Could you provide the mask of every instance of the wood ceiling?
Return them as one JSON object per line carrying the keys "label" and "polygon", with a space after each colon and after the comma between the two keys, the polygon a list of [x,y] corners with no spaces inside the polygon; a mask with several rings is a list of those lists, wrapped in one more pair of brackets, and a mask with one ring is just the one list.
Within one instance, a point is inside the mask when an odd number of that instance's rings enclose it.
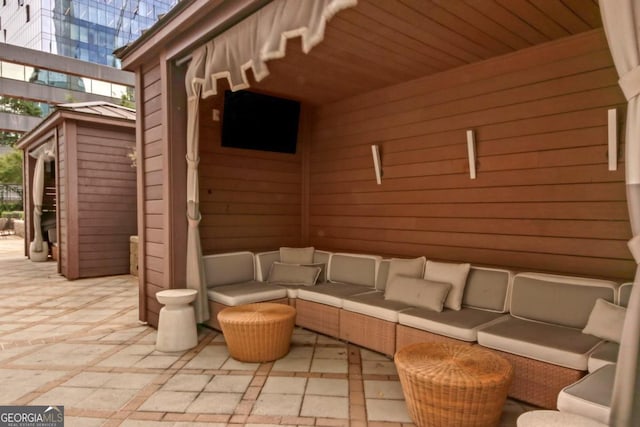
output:
{"label": "wood ceiling", "polygon": [[286,58],[267,63],[272,74],[258,84],[252,85],[255,89],[288,96],[313,104],[325,104],[357,94],[502,55],[539,44],[598,28],[602,26],[597,0],[359,0],[357,6],[340,12],[328,23],[324,41],[307,55],[301,53],[299,39],[289,40]]}

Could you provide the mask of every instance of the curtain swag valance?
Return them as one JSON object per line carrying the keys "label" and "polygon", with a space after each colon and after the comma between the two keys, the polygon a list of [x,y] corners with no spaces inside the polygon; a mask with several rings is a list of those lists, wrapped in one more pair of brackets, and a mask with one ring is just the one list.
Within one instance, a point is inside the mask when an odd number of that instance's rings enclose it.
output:
{"label": "curtain swag valance", "polygon": [[249,85],[246,73],[248,69],[252,70],[256,81],[260,81],[269,74],[265,61],[285,57],[287,39],[301,37],[303,53],[307,53],[323,40],[326,22],[339,11],[356,5],[358,0],[276,0],[259,10],[236,25],[194,51],[187,75],[187,86],[188,95],[195,95],[197,91],[194,85],[202,86],[201,96],[205,98],[217,94],[216,85],[218,79],[226,77],[232,90],[247,89]]}

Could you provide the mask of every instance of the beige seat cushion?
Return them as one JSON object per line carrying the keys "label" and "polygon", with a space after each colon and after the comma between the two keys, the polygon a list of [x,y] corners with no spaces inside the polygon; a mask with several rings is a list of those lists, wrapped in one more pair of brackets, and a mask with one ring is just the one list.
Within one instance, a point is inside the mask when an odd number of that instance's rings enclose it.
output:
{"label": "beige seat cushion", "polygon": [[563,389],[558,395],[557,403],[558,409],[562,412],[571,413],[584,416],[602,423],[608,423],[610,414],[610,409],[616,366],[610,364],[602,367]]}
{"label": "beige seat cushion", "polygon": [[509,316],[507,320],[500,322],[479,330],[477,335],[479,344],[490,348],[577,370],[587,371],[589,353],[602,341],[600,339],[590,335],[584,334],[578,329],[524,320]]}
{"label": "beige seat cushion", "polygon": [[369,293],[344,298],[342,309],[392,322],[397,322],[399,312],[412,308],[404,303],[386,299],[383,292],[377,291]]}
{"label": "beige seat cushion", "polygon": [[343,307],[343,298],[375,291],[376,290],[371,286],[366,286],[343,283],[324,283],[309,287],[302,287],[298,289],[297,298],[341,308]]}
{"label": "beige seat cushion", "polygon": [[287,290],[281,287],[270,285],[262,282],[254,281],[237,284],[213,287],[208,290],[207,295],[210,300],[229,306],[234,306],[244,304],[273,300],[287,297]]}
{"label": "beige seat cushion", "polygon": [[613,364],[617,363],[617,361],[619,350],[619,344],[612,342],[603,342],[595,348],[589,356],[588,363],[588,371],[593,372],[603,366],[609,364]]}
{"label": "beige seat cushion", "polygon": [[435,312],[431,310],[418,308],[412,308],[398,314],[398,322],[403,325],[449,337],[464,341],[472,342],[477,340],[477,333],[480,328],[489,325],[506,317],[506,315],[499,313],[469,308],[463,308],[459,311],[446,309],[441,312]]}

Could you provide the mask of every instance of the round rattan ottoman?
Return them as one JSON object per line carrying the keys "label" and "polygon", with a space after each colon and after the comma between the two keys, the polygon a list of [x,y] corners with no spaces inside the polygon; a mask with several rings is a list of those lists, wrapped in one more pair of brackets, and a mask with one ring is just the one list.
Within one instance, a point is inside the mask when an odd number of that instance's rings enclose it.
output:
{"label": "round rattan ottoman", "polygon": [[288,353],[295,321],[296,311],[293,307],[278,303],[255,303],[225,308],[218,313],[218,319],[230,354],[234,359],[245,362],[263,362],[272,361],[282,357]]}
{"label": "round rattan ottoman", "polygon": [[429,342],[414,344],[404,347],[396,353],[394,359],[409,412],[414,422],[419,426],[466,427],[497,426],[499,422],[513,374],[513,368],[506,359],[480,347],[458,344]]}

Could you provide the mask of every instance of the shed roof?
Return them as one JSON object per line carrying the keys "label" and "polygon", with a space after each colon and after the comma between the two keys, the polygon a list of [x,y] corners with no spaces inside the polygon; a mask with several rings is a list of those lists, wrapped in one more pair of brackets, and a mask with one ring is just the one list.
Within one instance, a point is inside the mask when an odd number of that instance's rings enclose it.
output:
{"label": "shed roof", "polygon": [[106,117],[120,118],[135,121],[136,117],[136,110],[107,102],[99,101],[91,101],[93,102],[70,103],[57,105],[58,110],[63,110],[89,114],[100,115]]}
{"label": "shed roof", "polygon": [[87,122],[92,122],[127,127],[135,127],[136,114],[136,110],[107,102],[101,101],[90,101],[92,102],[70,103],[57,105],[56,110],[44,119],[34,128],[22,136],[17,144],[17,148],[25,150],[36,146],[45,141],[40,139],[42,135],[47,133],[53,126],[64,118],[70,118]]}

